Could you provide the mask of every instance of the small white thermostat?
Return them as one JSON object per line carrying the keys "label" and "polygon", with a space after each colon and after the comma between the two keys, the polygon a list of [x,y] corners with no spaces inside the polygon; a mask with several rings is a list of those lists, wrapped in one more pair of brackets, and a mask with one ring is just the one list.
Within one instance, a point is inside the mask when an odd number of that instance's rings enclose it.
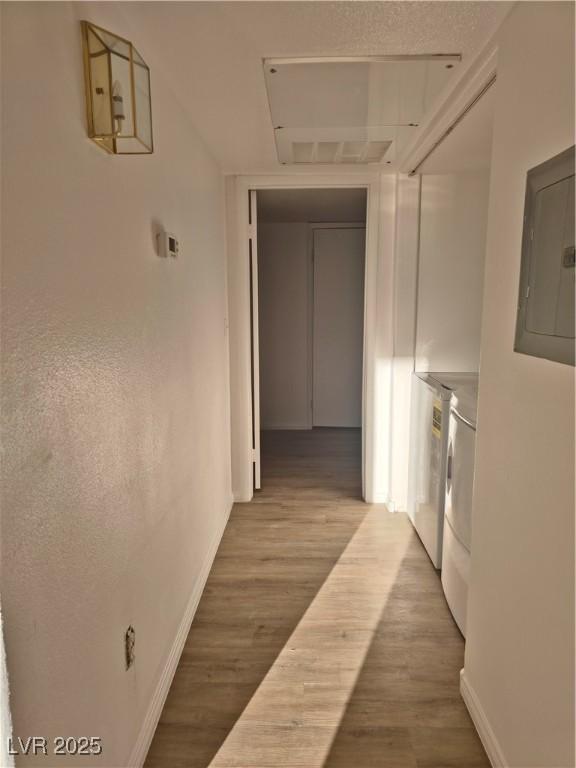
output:
{"label": "small white thermostat", "polygon": [[176,258],[179,252],[179,244],[175,235],[165,231],[163,231],[158,234],[158,250],[159,256],[165,258],[170,256]]}

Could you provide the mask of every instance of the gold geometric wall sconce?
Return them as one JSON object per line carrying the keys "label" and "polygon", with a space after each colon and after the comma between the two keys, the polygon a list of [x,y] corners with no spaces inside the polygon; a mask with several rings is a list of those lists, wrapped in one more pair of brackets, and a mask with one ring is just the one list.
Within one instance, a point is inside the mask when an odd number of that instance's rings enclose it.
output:
{"label": "gold geometric wall sconce", "polygon": [[92,140],[111,154],[147,154],[153,152],[152,118],[151,110],[150,75],[149,68],[131,42],[89,22],[81,21],[82,29],[88,129],[88,134]]}

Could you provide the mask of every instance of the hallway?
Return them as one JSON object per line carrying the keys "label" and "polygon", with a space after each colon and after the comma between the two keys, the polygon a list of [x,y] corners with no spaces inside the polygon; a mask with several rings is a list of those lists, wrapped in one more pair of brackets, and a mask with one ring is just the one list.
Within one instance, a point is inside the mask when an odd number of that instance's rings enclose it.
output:
{"label": "hallway", "polygon": [[360,499],[360,430],[320,429],[306,432],[263,432],[263,488],[249,504],[235,505],[192,626],[146,762],[147,768],[253,768],[330,766],[334,768],[472,768],[489,765],[459,693],[459,672],[463,664],[464,644],[445,603],[439,579],[406,516],[389,514],[383,506],[366,506]]}

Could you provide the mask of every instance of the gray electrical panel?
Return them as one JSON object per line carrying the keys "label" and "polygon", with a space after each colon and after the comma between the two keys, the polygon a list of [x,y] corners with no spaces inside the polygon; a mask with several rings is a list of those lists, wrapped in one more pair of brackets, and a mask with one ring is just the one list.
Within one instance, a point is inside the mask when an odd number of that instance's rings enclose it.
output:
{"label": "gray electrical panel", "polygon": [[530,170],[527,175],[518,312],[516,328],[515,351],[572,365],[575,361],[575,162],[575,148],[572,147]]}

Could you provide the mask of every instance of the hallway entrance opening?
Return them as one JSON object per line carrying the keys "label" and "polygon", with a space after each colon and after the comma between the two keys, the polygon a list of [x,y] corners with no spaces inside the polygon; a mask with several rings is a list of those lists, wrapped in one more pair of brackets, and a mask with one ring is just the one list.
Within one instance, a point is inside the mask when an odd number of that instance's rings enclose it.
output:
{"label": "hallway entrance opening", "polygon": [[[252,248],[252,290],[253,376],[255,421],[254,432],[309,430],[321,428],[350,429],[362,433],[362,414],[366,224],[367,189],[275,189],[255,191],[256,205],[251,207],[256,223],[256,249]],[[255,471],[255,488],[260,475]]]}

